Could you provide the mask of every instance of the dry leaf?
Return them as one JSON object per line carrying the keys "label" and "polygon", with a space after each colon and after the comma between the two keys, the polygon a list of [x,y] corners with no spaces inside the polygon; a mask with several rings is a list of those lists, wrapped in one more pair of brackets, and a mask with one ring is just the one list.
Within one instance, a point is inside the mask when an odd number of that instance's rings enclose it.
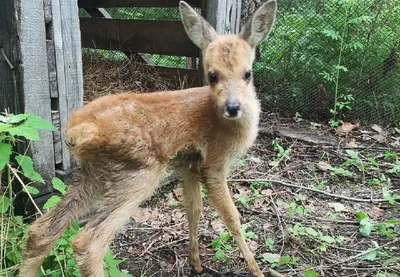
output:
{"label": "dry leaf", "polygon": [[319,127],[323,127],[323,124],[316,123],[314,122],[310,122],[311,127],[312,126]]}
{"label": "dry leaf", "polygon": [[382,127],[378,126],[380,125],[374,124],[371,126],[371,130],[372,129],[380,134],[384,132],[383,131]]}
{"label": "dry leaf", "polygon": [[334,202],[336,203],[328,203],[328,206],[332,208],[337,212],[348,212],[348,208],[346,208],[342,203],[338,203]]}
{"label": "dry leaf", "polygon": [[183,188],[180,186],[176,188],[173,192],[176,199],[181,202],[183,201]]}
{"label": "dry leaf", "polygon": [[373,206],[371,210],[369,212],[368,210],[368,215],[373,219],[380,219],[384,214],[384,210],[381,209],[377,207]]}
{"label": "dry leaf", "polygon": [[341,135],[346,135],[354,129],[358,127],[359,127],[359,123],[354,124],[349,122],[344,122],[343,124],[336,128],[336,134]]}
{"label": "dry leaf", "polygon": [[375,134],[377,135],[373,135],[372,138],[381,143],[385,143],[386,141],[386,137],[380,134]]}
{"label": "dry leaf", "polygon": [[271,163],[270,161],[268,165],[271,167],[275,167],[279,165],[279,162],[275,161],[271,161]]}
{"label": "dry leaf", "polygon": [[262,163],[262,160],[258,157],[251,156],[249,159],[251,161],[257,163]]}
{"label": "dry leaf", "polygon": [[250,251],[254,254],[256,254],[256,251],[258,247],[258,245],[256,241],[251,240],[251,241],[248,242],[248,247],[249,245]]}
{"label": "dry leaf", "polygon": [[255,209],[262,209],[262,211],[264,207],[265,209],[264,201],[266,200],[263,198],[259,198],[255,200],[254,199],[253,205]]}
{"label": "dry leaf", "polygon": [[395,132],[399,134],[400,134],[400,129],[396,127],[394,127]]}
{"label": "dry leaf", "polygon": [[267,260],[271,262],[278,263],[279,263],[279,261],[281,257],[279,254],[273,253],[263,253],[262,255],[265,261],[266,260]]}
{"label": "dry leaf", "polygon": [[134,213],[131,217],[137,222],[143,222],[148,221],[151,217],[152,215],[148,208],[140,208],[140,207],[136,209]]}
{"label": "dry leaf", "polygon": [[219,220],[211,222],[211,225],[213,229],[216,233],[220,233],[218,232],[225,230],[225,225],[220,221]]}
{"label": "dry leaf", "polygon": [[316,165],[319,170],[323,171],[327,171],[331,168],[333,167],[329,164],[323,161],[319,161]]}
{"label": "dry leaf", "polygon": [[263,191],[262,189],[260,193],[265,196],[269,196],[273,194],[273,190],[269,189],[264,189]]}
{"label": "dry leaf", "polygon": [[357,148],[358,146],[358,144],[357,144],[355,139],[351,139],[346,145],[346,147],[351,148]]}

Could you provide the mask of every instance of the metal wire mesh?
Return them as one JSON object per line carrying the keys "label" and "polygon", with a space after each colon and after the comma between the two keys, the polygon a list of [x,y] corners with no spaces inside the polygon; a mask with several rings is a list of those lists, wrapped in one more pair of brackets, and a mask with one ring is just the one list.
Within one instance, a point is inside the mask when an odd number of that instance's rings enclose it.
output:
{"label": "metal wire mesh", "polygon": [[[255,64],[255,82],[265,107],[275,108],[281,113],[292,116],[297,112],[305,117],[317,120],[359,120],[363,123],[379,123],[398,124],[400,120],[400,71],[397,65],[397,57],[400,53],[400,31],[398,27],[400,22],[400,1],[374,0],[353,1],[349,0],[318,0],[300,1],[279,1],[279,11],[275,27],[269,39],[262,44],[260,50],[260,58]],[[248,16],[261,1],[257,0],[242,1],[242,22],[244,23]]]}

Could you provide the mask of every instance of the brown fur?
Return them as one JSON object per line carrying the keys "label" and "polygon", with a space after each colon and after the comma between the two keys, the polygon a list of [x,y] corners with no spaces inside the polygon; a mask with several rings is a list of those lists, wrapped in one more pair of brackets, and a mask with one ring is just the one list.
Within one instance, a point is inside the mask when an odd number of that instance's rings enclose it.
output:
{"label": "brown fur", "polygon": [[[82,185],[71,187],[61,203],[36,221],[29,230],[27,249],[20,270],[20,277],[33,277],[53,244],[75,217],[79,216],[99,202],[94,216],[74,239],[73,247],[82,276],[99,277],[103,276],[102,260],[107,246],[135,208],[152,194],[157,187],[160,176],[168,165],[179,171],[183,178],[184,199],[189,223],[189,262],[197,273],[202,271],[198,249],[197,230],[201,209],[200,184],[204,183],[211,202],[232,234],[248,265],[253,276],[263,276],[240,231],[239,214],[230,196],[226,181],[229,160],[233,153],[244,151],[252,145],[256,137],[260,110],[260,106],[251,80],[245,80],[243,76],[251,68],[254,57],[254,44],[258,44],[268,33],[272,25],[264,26],[261,34],[250,31],[243,32],[257,38],[242,36],[216,36],[206,22],[185,4],[180,4],[186,30],[193,41],[203,48],[204,72],[215,72],[218,76],[218,83],[208,86],[177,91],[168,91],[145,94],[124,93],[102,97],[73,112],[65,129],[66,139],[72,153],[82,161]],[[242,115],[234,119],[228,119],[224,113],[225,104],[231,99],[239,99]],[[257,30],[262,27],[257,17],[267,14],[274,19],[276,2],[272,1],[262,6],[261,11],[255,18],[253,24]],[[202,38],[193,28],[204,28]]]}

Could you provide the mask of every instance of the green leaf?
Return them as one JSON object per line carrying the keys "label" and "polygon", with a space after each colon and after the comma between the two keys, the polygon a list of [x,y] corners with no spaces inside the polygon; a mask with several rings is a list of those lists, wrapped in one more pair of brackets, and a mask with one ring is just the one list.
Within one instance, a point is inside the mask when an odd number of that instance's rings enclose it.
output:
{"label": "green leaf", "polygon": [[369,218],[368,215],[361,211],[359,211],[356,215],[357,221],[359,222],[364,219],[367,218]]}
{"label": "green leaf", "polygon": [[43,208],[48,209],[53,207],[62,200],[62,198],[58,196],[54,196],[54,195],[48,199],[44,205]]}
{"label": "green leaf", "polygon": [[19,123],[27,119],[30,115],[28,114],[21,113],[23,114],[18,114],[16,115],[12,114],[8,114],[8,117],[6,117],[6,122],[9,123],[14,124]]}
{"label": "green leaf", "polygon": [[44,183],[44,181],[40,175],[34,170],[32,158],[28,156],[19,155],[15,157],[16,160],[21,167],[24,174],[24,175],[32,181],[37,182]]}
{"label": "green leaf", "polygon": [[306,228],[306,232],[311,235],[311,236],[316,237],[320,234],[312,228],[311,227],[307,227],[309,228]]}
{"label": "green leaf", "polygon": [[1,142],[0,145],[0,171],[2,170],[9,161],[11,153],[12,153],[12,149],[10,144]]}
{"label": "green leaf", "polygon": [[335,240],[333,237],[326,235],[324,236],[323,237],[322,235],[321,240],[326,242],[328,243],[332,243],[336,241]]}
{"label": "green leaf", "polygon": [[11,202],[9,198],[3,195],[0,195],[0,213],[3,214],[9,209]]}
{"label": "green leaf", "polygon": [[29,140],[35,141],[39,139],[39,135],[38,131],[31,127],[26,125],[24,122],[23,124],[16,126],[14,126],[8,130],[11,136],[21,136]]}
{"label": "green leaf", "polygon": [[378,256],[378,252],[376,251],[372,251],[359,257],[358,258],[358,259],[363,260],[370,261],[374,261],[379,259]]}
{"label": "green leaf", "polygon": [[329,37],[334,40],[339,40],[340,38],[340,37],[339,33],[333,30],[325,29],[321,32],[326,36]]}
{"label": "green leaf", "polygon": [[291,260],[290,256],[282,256],[281,258],[280,256],[279,263],[281,265],[282,265],[290,263],[290,258]]}
{"label": "green leaf", "polygon": [[57,131],[57,128],[51,123],[39,117],[34,115],[30,115],[27,119],[25,123],[26,124],[31,127],[35,129],[39,129],[53,131]]}
{"label": "green leaf", "polygon": [[391,220],[387,220],[383,223],[388,224],[390,224],[395,225],[400,224],[400,220],[396,219],[389,219]]}
{"label": "green leaf", "polygon": [[372,224],[369,219],[370,218],[365,218],[360,221],[360,226],[359,230],[362,235],[365,236],[369,236],[372,230],[373,225]]}
{"label": "green leaf", "polygon": [[213,240],[212,243],[212,248],[215,250],[221,248],[222,242],[220,238],[217,238]]}
{"label": "green leaf", "polygon": [[32,186],[25,186],[23,190],[23,191],[32,195],[36,195],[39,194],[39,190],[36,188]]}
{"label": "green leaf", "polygon": [[345,72],[348,72],[348,69],[345,67],[340,65],[336,65],[333,67],[337,70],[341,70]]}
{"label": "green leaf", "polygon": [[66,186],[63,182],[62,180],[57,177],[54,177],[52,180],[52,184],[54,189],[55,189],[63,194],[67,193],[66,192]]}
{"label": "green leaf", "polygon": [[229,258],[228,257],[223,250],[219,249],[220,250],[217,250],[214,256],[214,259],[220,261],[225,261]]}
{"label": "green leaf", "polygon": [[304,271],[302,276],[305,277],[318,277],[318,276],[317,272],[311,269],[307,269],[309,270]]}

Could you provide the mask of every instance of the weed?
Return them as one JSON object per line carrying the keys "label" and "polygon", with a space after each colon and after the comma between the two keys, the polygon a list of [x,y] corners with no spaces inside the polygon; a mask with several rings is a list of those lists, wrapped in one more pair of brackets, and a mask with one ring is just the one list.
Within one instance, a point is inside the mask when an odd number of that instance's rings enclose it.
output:
{"label": "weed", "polygon": [[316,243],[315,248],[316,246],[315,250],[318,250],[322,252],[326,252],[329,246],[330,245],[334,244],[338,244],[338,245],[342,244],[344,240],[344,236],[331,236],[323,234],[322,232],[311,227],[304,227],[300,224],[296,224],[292,227],[288,228],[289,233],[293,235],[295,238],[300,239],[299,237],[303,237],[307,238]]}
{"label": "weed", "polygon": [[225,252],[232,249],[232,245],[231,245],[230,241],[232,237],[230,233],[227,231],[221,231],[218,237],[212,241],[212,247],[215,252],[213,259],[214,261],[227,262],[229,261],[229,257]]}
{"label": "weed", "polygon": [[[36,116],[28,114],[21,114],[17,115],[9,114],[0,114],[0,175],[5,174],[5,182],[1,184],[0,207],[0,272],[5,276],[12,277],[17,276],[16,269],[21,262],[22,256],[24,237],[26,236],[29,224],[24,223],[22,216],[18,216],[14,214],[13,200],[15,199],[16,195],[12,188],[13,179],[19,180],[23,188],[22,192],[27,194],[29,198],[33,201],[33,195],[40,193],[35,186],[35,183],[44,183],[43,178],[34,169],[34,165],[32,160],[29,156],[19,154],[14,152],[14,147],[18,137],[22,137],[29,141],[35,141],[39,139],[39,135],[38,130],[42,130],[55,131],[56,129],[52,124]],[[76,220],[72,224],[58,240],[44,261],[39,276],[80,276],[72,251],[71,241],[74,236],[79,232],[80,228]],[[131,276],[131,275],[120,272],[117,267],[120,261],[114,259],[111,250],[108,250],[105,261],[106,276]],[[62,194],[66,194],[66,186],[59,178],[52,178],[52,186],[54,190]],[[61,197],[57,195],[53,195],[43,206],[44,209],[48,209],[54,206],[61,201]],[[16,167],[11,163],[11,155],[14,155],[18,166]],[[23,183],[20,175],[25,176],[28,183]],[[41,212],[38,206],[38,212]]]}
{"label": "weed", "polygon": [[[387,220],[383,222],[377,223],[373,222],[368,216],[368,215],[361,211],[360,211],[356,214],[357,220],[359,223],[359,231],[361,235],[366,236],[370,236],[372,232],[376,232],[383,236],[387,236],[386,237],[391,239],[395,237],[400,234],[400,229],[399,231],[398,226],[400,226],[400,221],[399,219]],[[397,235],[396,232],[396,225],[397,227]]]}

